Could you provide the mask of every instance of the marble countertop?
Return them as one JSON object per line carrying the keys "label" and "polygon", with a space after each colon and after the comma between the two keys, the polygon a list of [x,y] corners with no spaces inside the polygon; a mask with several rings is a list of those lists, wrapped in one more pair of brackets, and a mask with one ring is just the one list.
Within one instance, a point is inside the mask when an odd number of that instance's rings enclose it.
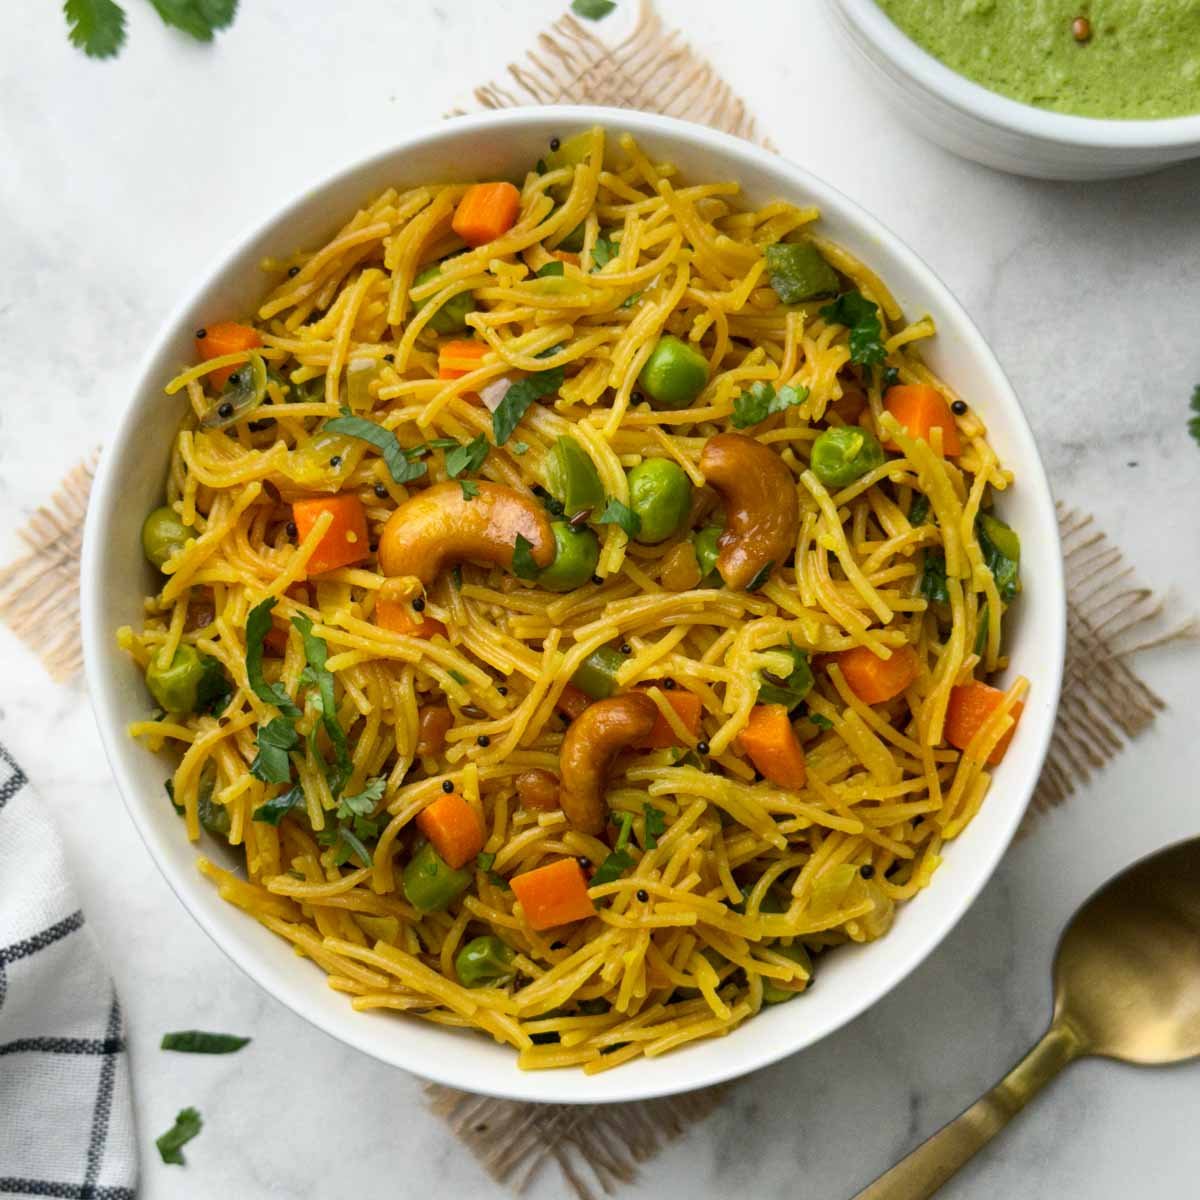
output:
{"label": "marble countertop", "polygon": [[[497,11],[480,0],[397,5],[393,0],[256,0],[212,48],[192,45],[162,28],[149,5],[129,0],[129,44],[119,61],[93,64],[68,45],[58,4],[37,5],[6,28],[0,70],[0,563],[16,554],[15,530],[70,466],[103,440],[121,410],[134,366],[165,312],[235,234],[275,209],[314,176],[429,121],[520,53],[566,1],[532,0]],[[1198,162],[1140,180],[1069,186],[1006,177],[954,158],[907,133],[858,85],[814,0],[761,0],[738,13],[716,0],[662,0],[661,9],[739,90],[782,151],[864,203],[933,265],[981,325],[1026,403],[1058,496],[1094,512],[1144,578],[1189,612],[1200,590],[1196,521],[1200,452],[1183,430],[1187,397],[1199,378]],[[57,687],[8,631],[0,628],[0,740],[19,758],[60,824],[90,923],[109,956],[128,1015],[147,1200],[235,1195],[241,1200],[338,1194],[502,1195],[423,1104],[420,1081],[346,1049],[284,1010],[233,967],[176,902],[137,838],[108,772],[81,683]],[[1077,903],[1116,868],[1195,829],[1200,755],[1191,687],[1198,661],[1195,647],[1150,652],[1140,667],[1170,707],[1136,745],[1014,847],[970,913],[919,973],[834,1037],[740,1083],[726,1105],[646,1167],[629,1197],[675,1194],[846,1197],[988,1087],[1040,1034],[1049,1011],[1048,969],[1058,931]],[[1200,1164],[1194,1121],[1200,1067],[1153,1071],[1089,1061],[1076,1066],[945,1191],[959,1199],[1190,1195]],[[154,1049],[163,1029],[222,1027],[255,1037],[254,1057],[166,1059]],[[151,1142],[184,1103],[201,1107],[208,1121],[183,1170],[160,1165]]]}

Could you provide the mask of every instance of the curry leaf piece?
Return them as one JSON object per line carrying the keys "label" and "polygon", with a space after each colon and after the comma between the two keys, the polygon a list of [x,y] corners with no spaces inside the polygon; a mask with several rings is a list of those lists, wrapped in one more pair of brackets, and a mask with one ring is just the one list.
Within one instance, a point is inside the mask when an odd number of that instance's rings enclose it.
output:
{"label": "curry leaf piece", "polygon": [[328,432],[350,437],[367,442],[379,451],[394,481],[398,484],[406,484],[424,476],[427,470],[426,464],[413,460],[400,444],[395,433],[374,422],[361,417],[344,415],[327,421],[324,427]]}
{"label": "curry leaf piece", "polygon": [[263,675],[262,666],[264,640],[272,625],[271,615],[276,602],[273,597],[268,597],[253,608],[248,615],[246,625],[246,649],[245,662],[248,681],[255,694],[266,703],[276,706],[284,716],[294,719],[300,717],[300,710],[280,684],[268,682]]}
{"label": "curry leaf piece", "polygon": [[512,384],[493,414],[493,432],[496,445],[504,445],[517,427],[528,408],[536,401],[555,392],[561,387],[565,377],[563,368],[557,367],[528,375]]}

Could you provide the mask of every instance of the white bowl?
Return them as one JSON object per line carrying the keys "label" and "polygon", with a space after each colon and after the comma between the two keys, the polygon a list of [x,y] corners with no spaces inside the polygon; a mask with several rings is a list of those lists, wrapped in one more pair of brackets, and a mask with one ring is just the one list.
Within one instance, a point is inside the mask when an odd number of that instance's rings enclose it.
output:
{"label": "white bowl", "polygon": [[1024,104],[990,90],[957,73],[917,45],[871,0],[826,0],[829,11],[852,47],[852,56],[865,78],[894,108],[895,114],[919,133],[954,153],[1000,170],[1044,179],[1087,180],[1137,175],[1200,156],[1200,114],[1153,120],[1116,120],[1067,115]]}
{"label": "white bowl", "polygon": [[[167,321],[141,366],[127,410],[103,458],[90,503],[82,562],[83,633],[91,697],[107,753],[133,820],[167,880],[194,917],[231,958],[275,997],[328,1033],[388,1063],[469,1091],[540,1101],[577,1102],[619,1101],[663,1095],[710,1085],[775,1061],[826,1036],[876,1001],[919,964],[956,923],[990,876],[1017,826],[1038,777],[1054,720],[1064,652],[1065,612],[1060,550],[1052,498],[1031,432],[1010,384],[976,327],[932,271],[893,235],[839,192],[790,163],[741,140],[679,121],[616,109],[527,108],[454,120],[414,135],[319,182],[233,246]],[[430,180],[517,175],[544,153],[549,138],[596,124],[633,133],[656,159],[674,160],[691,178],[740,180],[752,202],[782,197],[822,208],[824,232],[878,269],[909,314],[932,313],[941,330],[927,353],[932,366],[966,394],[990,427],[993,444],[1018,479],[1001,510],[1022,535],[1024,591],[1009,620],[1013,664],[1033,682],[1022,724],[979,815],[947,851],[931,887],[901,909],[891,933],[871,945],[842,949],[823,960],[820,983],[808,997],[770,1009],[724,1039],[701,1042],[656,1060],[640,1060],[591,1078],[576,1070],[521,1073],[513,1052],[482,1036],[458,1033],[402,1016],[354,1013],[346,997],[328,990],[322,972],[242,912],[222,901],[194,866],[197,853],[163,793],[169,762],[128,737],[126,727],[150,707],[140,673],[115,644],[114,629],[141,620],[143,596],[156,588],[155,576],[142,558],[138,534],[143,513],[160,503],[170,446],[183,406],[162,396],[162,385],[193,356],[192,330],[217,316],[253,309],[268,287],[257,266],[263,257],[319,244],[363,201],[387,187]],[[209,840],[203,853],[220,856],[222,849]]]}

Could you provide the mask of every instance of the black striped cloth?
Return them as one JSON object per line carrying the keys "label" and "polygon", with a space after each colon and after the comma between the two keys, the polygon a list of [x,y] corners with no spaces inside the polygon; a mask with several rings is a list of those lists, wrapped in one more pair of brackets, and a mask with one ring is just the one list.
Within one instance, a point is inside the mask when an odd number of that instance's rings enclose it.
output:
{"label": "black striped cloth", "polygon": [[121,1011],[108,971],[88,931],[68,877],[59,837],[20,768],[0,745],[0,1196],[78,1198],[82,1200],[135,1200],[137,1169],[130,1077]]}

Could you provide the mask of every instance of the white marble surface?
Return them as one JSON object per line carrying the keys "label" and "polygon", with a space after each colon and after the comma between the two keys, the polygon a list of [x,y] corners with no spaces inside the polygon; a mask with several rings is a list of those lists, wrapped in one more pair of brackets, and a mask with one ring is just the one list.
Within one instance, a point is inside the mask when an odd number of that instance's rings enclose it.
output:
{"label": "white marble surface", "polygon": [[[492,76],[565,6],[565,0],[396,4],[393,0],[256,0],[211,49],[192,45],[164,30],[144,0],[129,0],[130,42],[119,61],[95,65],[68,46],[58,5],[22,3],[0,46],[0,562],[16,552],[15,528],[68,467],[104,438],[121,408],[134,364],[166,310],[231,237],[278,206],[310,178],[437,116],[473,83]],[[1189,607],[1200,592],[1196,521],[1200,452],[1183,431],[1187,395],[1199,377],[1198,163],[1141,180],[1074,186],[1007,178],[948,156],[905,133],[872,96],[861,95],[813,0],[744,4],[736,12],[720,0],[663,0],[662,7],[742,93],[782,150],[867,205],[932,263],[979,321],[1024,398],[1059,496],[1094,511],[1147,579]],[[91,925],[107,950],[128,1012],[147,1197],[501,1195],[423,1106],[419,1081],[344,1048],[294,1018],[233,968],[177,904],[137,839],[110,778],[81,685],[55,687],[21,645],[0,629],[0,739],[19,757],[59,821]],[[1013,849],[978,903],[922,971],[836,1037],[742,1083],[724,1108],[648,1166],[631,1197],[663,1194],[846,1197],[988,1086],[1040,1032],[1049,1007],[1047,972],[1058,929],[1077,903],[1112,871],[1136,856],[1195,831],[1200,754],[1194,709],[1197,650],[1152,653],[1141,665],[1171,707],[1135,747]],[[1097,1062],[1077,1066],[945,1192],[957,1198],[1191,1196],[1200,1161],[1194,1114],[1200,1067],[1150,1072]],[[194,1025],[253,1034],[254,1051],[225,1059],[165,1057],[154,1049],[162,1030]],[[184,1103],[201,1107],[208,1122],[182,1170],[159,1164],[151,1142]]]}

